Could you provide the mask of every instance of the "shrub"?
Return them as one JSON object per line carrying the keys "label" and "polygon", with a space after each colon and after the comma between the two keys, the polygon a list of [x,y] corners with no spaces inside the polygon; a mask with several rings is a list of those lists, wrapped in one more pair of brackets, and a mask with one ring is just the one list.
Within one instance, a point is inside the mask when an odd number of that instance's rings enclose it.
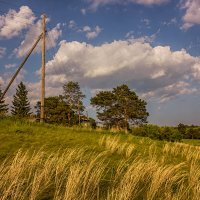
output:
{"label": "shrub", "polygon": [[169,127],[161,127],[154,125],[145,125],[143,126],[134,128],[133,130],[133,134],[137,136],[139,136],[148,137],[152,139],[163,140],[175,142],[173,141],[179,141],[183,138],[181,133],[175,128]]}
{"label": "shrub", "polygon": [[189,139],[200,139],[200,128],[189,128],[188,130],[187,128],[186,134],[186,138]]}

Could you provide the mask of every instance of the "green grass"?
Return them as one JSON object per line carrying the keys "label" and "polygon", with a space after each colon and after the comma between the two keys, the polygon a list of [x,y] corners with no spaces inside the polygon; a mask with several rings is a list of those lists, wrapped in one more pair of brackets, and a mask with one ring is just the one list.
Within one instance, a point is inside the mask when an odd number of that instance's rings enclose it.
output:
{"label": "green grass", "polygon": [[[161,150],[166,142],[153,140],[149,139],[150,138],[137,137],[130,134],[120,134],[114,133],[107,131],[87,129],[75,127],[70,128],[62,126],[53,125],[36,123],[11,119],[0,119],[0,160],[2,160],[8,156],[12,156],[20,149],[34,151],[42,148],[45,152],[52,153],[58,151],[63,151],[67,149],[80,148],[86,148],[88,152],[101,152],[105,150],[98,142],[102,136],[119,136],[121,143],[126,142],[134,144],[136,148],[135,156],[142,154],[148,156],[149,153],[145,154],[145,150],[149,148],[152,144],[156,145],[158,157],[162,154]],[[200,146],[200,140],[185,140],[182,142],[193,145]],[[120,157],[114,154],[111,159],[114,159]],[[178,157],[172,160],[176,160],[181,161]]]}
{"label": "green grass", "polygon": [[[106,131],[78,128],[77,127],[71,128],[60,126],[36,123],[11,119],[7,119],[0,119],[0,172],[1,170],[1,164],[5,159],[9,159],[6,165],[8,172],[13,170],[12,164],[18,166],[19,163],[10,164],[15,156],[19,154],[20,161],[25,166],[23,163],[32,162],[37,156],[30,157],[40,152],[45,152],[45,159],[41,156],[38,170],[44,168],[46,162],[50,162],[55,168],[62,167],[62,163],[59,158],[63,156],[68,160],[67,155],[75,150],[74,156],[74,161],[68,164],[63,159],[63,165],[66,165],[67,170],[62,173],[68,176],[71,167],[76,170],[70,172],[75,173],[77,169],[85,170],[85,174],[89,173],[93,176],[92,172],[87,172],[87,168],[84,163],[88,163],[93,162],[99,155],[101,159],[92,164],[95,166],[101,166],[103,175],[102,174],[97,185],[93,190],[95,199],[120,200],[127,200],[119,195],[127,190],[132,195],[132,199],[144,199],[154,194],[152,189],[157,171],[161,170],[159,177],[167,170],[171,171],[171,175],[167,174],[171,180],[170,187],[175,187],[176,184],[182,184],[179,189],[185,189],[189,193],[182,199],[190,199],[192,195],[199,193],[194,191],[188,185],[191,178],[187,178],[187,176],[194,176],[191,172],[187,175],[177,175],[177,177],[182,177],[184,184],[179,179],[175,180],[174,176],[183,170],[183,172],[190,171],[194,168],[199,173],[198,165],[200,166],[199,148],[200,144],[200,140],[185,140],[181,143],[170,143],[162,141],[157,141],[141,137],[136,137],[130,134],[114,133]],[[49,195],[49,190],[56,191],[54,183],[46,186],[48,188],[43,191],[38,199],[52,199],[52,191]],[[135,187],[136,192],[138,188],[138,195],[134,194],[125,188],[119,185],[120,182],[125,184],[133,183],[131,187]],[[158,182],[160,189],[154,199],[164,199],[158,195],[163,195],[163,189],[170,181],[163,179],[166,183],[165,186]],[[26,175],[19,175],[19,180],[16,180],[16,183],[35,170],[37,171],[37,167],[30,165],[30,171],[23,170]],[[167,194],[171,199],[171,195],[176,195],[173,199],[178,199],[181,194],[172,191],[168,189]],[[139,175],[137,180],[129,180],[129,173]],[[1,174],[0,177],[0,200],[1,198],[1,191],[4,185],[1,187]],[[193,188],[200,186],[194,181]],[[82,182],[78,182],[76,187],[81,187]],[[41,173],[47,173],[51,174],[51,169]],[[143,171],[147,173],[146,178],[142,176]],[[80,199],[84,199],[79,192],[77,194]],[[200,175],[196,173],[197,180],[200,179]],[[52,176],[49,180],[53,181],[56,179]],[[8,177],[7,172],[2,171],[6,174],[3,178]],[[179,171],[175,170],[177,165],[180,169]],[[137,185],[133,186],[135,183],[140,184],[139,189]],[[34,181],[31,179],[29,184],[33,184]],[[13,182],[12,178],[6,178],[10,181]],[[30,198],[31,193],[25,194]],[[18,154],[20,148],[23,153]],[[60,190],[63,192],[63,184]],[[136,171],[142,167],[140,172]],[[149,169],[145,167],[146,166],[151,166]],[[29,155],[24,155],[27,151]],[[78,154],[81,149],[81,155]],[[121,166],[122,161],[125,163]],[[67,199],[73,198],[69,196]],[[62,192],[62,199],[64,195]],[[173,169],[170,167],[176,167]],[[22,188],[25,186],[22,184]]]}

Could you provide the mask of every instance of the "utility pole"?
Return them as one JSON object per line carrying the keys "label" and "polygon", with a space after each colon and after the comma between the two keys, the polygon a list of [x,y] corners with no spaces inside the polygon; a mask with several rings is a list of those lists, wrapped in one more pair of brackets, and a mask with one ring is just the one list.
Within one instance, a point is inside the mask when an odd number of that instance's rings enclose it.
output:
{"label": "utility pole", "polygon": [[45,91],[45,43],[46,27],[46,16],[44,13],[42,21],[42,59],[41,76],[41,109],[40,118],[40,122],[44,122],[45,115],[44,111],[44,107]]}

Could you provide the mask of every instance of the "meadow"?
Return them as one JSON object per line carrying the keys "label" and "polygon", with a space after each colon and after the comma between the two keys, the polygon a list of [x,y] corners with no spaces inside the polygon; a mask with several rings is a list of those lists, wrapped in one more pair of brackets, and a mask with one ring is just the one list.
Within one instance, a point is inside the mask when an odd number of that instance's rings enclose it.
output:
{"label": "meadow", "polygon": [[200,140],[184,140],[178,143],[152,140],[148,138],[134,136],[130,134],[114,133],[108,131],[79,128],[68,128],[61,126],[35,123],[10,119],[0,119],[0,200],[14,199],[19,200],[23,199],[38,200],[46,199],[63,200],[130,200],[134,199],[141,200],[145,199],[150,200],[191,200],[200,200]]}

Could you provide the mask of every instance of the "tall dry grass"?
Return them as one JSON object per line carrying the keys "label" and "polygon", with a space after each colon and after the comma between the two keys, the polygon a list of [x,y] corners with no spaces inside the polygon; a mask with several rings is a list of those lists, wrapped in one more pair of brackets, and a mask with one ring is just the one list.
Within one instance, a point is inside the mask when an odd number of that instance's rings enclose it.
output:
{"label": "tall dry grass", "polygon": [[[162,151],[165,155],[162,161],[157,158],[158,150],[155,143],[148,147],[149,156],[145,158],[141,155],[132,154],[135,150],[136,146],[132,144],[121,142],[119,137],[109,137],[100,138],[99,144],[107,150],[100,153],[88,153],[87,150],[79,149],[74,149],[68,150],[63,153],[58,152],[50,155],[41,150],[35,153],[25,152],[21,150],[12,158],[5,160],[0,166],[0,200],[28,200],[43,199],[66,200],[130,200],[135,199],[139,200],[143,199],[152,200],[200,200],[200,168],[199,157],[195,155],[198,148],[191,146],[167,143],[164,146]],[[117,153],[122,157],[120,162],[117,164],[109,161],[107,152]],[[168,157],[182,155],[187,158],[178,163],[174,163],[166,164]],[[129,150],[130,145],[134,146],[133,150]],[[167,145],[172,145],[172,149]]]}
{"label": "tall dry grass", "polygon": [[58,153],[47,156],[44,152],[40,151],[31,155],[27,152],[20,150],[17,154],[11,161],[9,160],[5,161],[0,167],[0,200],[11,199],[15,200],[26,199],[31,199],[29,200],[39,199],[46,195],[51,199],[64,199],[68,200],[77,199],[97,199],[97,193],[100,181],[103,176],[106,166],[102,154],[96,155],[85,156],[83,150],[73,150],[60,154]]}
{"label": "tall dry grass", "polygon": [[130,144],[126,142],[121,142],[121,140],[119,136],[113,136],[115,137],[109,136],[103,136],[99,141],[99,145],[104,147],[112,153],[116,153],[122,155],[123,155],[128,158],[129,157],[132,155],[133,155],[135,149],[135,145],[134,144]]}

